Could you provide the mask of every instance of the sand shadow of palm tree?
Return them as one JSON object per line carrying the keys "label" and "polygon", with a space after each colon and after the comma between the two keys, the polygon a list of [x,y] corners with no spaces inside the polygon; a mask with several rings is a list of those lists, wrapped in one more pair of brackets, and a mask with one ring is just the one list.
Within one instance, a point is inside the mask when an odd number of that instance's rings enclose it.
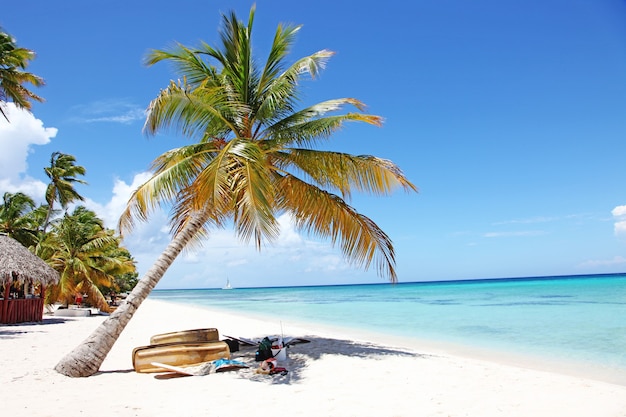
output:
{"label": "sand shadow of palm tree", "polygon": [[40,322],[27,322],[12,324],[2,324],[0,327],[0,337],[8,339],[14,339],[19,337],[30,333],[37,332],[37,327],[42,326],[65,323],[68,319],[54,318],[47,318]]}
{"label": "sand shadow of palm tree", "polygon": [[303,373],[310,361],[318,360],[325,355],[333,355],[353,357],[378,359],[390,356],[412,357],[418,359],[422,359],[432,356],[430,355],[416,353],[406,349],[390,347],[366,342],[357,342],[352,340],[327,338],[314,336],[306,336],[302,337],[310,342],[288,347],[288,359],[277,365],[288,369],[287,375],[270,375],[257,373],[260,363],[255,361],[256,346],[243,346],[240,351],[233,354],[233,358],[247,364],[249,368],[238,372],[241,377],[255,381],[273,384],[290,384],[297,383],[304,377]]}
{"label": "sand shadow of palm tree", "polygon": [[[240,346],[240,350],[232,353],[232,359],[245,363],[249,367],[230,372],[237,372],[238,377],[261,383],[276,384],[294,384],[303,379],[308,362],[318,360],[325,355],[335,355],[353,357],[379,359],[388,356],[400,356],[421,359],[433,356],[429,355],[416,353],[406,349],[390,347],[366,342],[357,342],[352,340],[327,338],[315,336],[305,336],[302,338],[310,342],[295,345],[288,348],[287,360],[277,364],[281,367],[285,367],[288,371],[285,375],[278,374],[270,375],[257,372],[261,363],[255,360],[257,347],[246,345]],[[189,375],[174,373],[161,373],[152,375],[156,379],[165,380],[189,377]],[[133,368],[114,370],[100,371],[93,376],[105,374],[122,374],[134,372]],[[210,373],[202,377],[211,377]]]}

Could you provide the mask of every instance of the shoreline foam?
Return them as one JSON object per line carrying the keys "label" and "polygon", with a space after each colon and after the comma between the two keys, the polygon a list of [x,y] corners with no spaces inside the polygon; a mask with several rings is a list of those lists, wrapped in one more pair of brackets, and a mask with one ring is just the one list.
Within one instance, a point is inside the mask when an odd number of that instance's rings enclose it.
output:
{"label": "shoreline foam", "polygon": [[147,300],[139,309],[105,360],[98,374],[88,378],[66,378],[52,369],[59,359],[91,333],[105,317],[63,318],[46,317],[44,323],[0,327],[0,381],[6,394],[2,409],[7,415],[43,417],[65,413],[75,415],[110,416],[222,415],[260,413],[287,413],[291,416],[345,415],[350,416],[537,416],[626,416],[626,387],[609,383],[431,351],[404,349],[358,341],[332,333],[331,329],[311,329],[283,321],[285,336],[311,337],[314,342],[289,349],[287,365],[290,373],[284,377],[260,376],[253,378],[238,372],[186,378],[159,379],[152,374],[139,374],[132,371],[131,352],[134,347],[147,344],[151,335],[164,332],[203,327],[217,327],[222,335],[257,337],[280,333],[280,324],[208,309],[192,307],[166,302]]}
{"label": "shoreline foam", "polygon": [[[550,372],[626,386],[626,370],[622,368],[613,368],[600,364],[552,356],[544,356],[537,354],[513,352],[490,347],[482,347],[423,338],[403,337],[394,334],[354,328],[302,320],[280,317],[276,315],[254,313],[258,320],[273,324],[273,334],[279,334],[282,327],[286,329],[293,327],[304,329],[316,329],[317,333],[323,334],[332,338],[346,338],[362,341],[373,342],[383,345],[389,345],[421,352],[434,352],[434,353],[488,361],[517,367]],[[239,317],[249,317],[253,314],[249,312],[239,313],[229,309],[190,303],[175,299],[169,300],[159,299],[155,301],[182,306],[187,306]]]}

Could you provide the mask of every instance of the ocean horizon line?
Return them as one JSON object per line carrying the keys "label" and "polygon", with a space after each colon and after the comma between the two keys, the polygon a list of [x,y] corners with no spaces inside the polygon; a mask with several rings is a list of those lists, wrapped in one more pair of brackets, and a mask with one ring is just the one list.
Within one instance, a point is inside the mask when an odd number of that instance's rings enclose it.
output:
{"label": "ocean horizon line", "polygon": [[[266,289],[305,288],[340,287],[361,286],[382,286],[405,285],[441,285],[474,284],[484,282],[488,283],[501,282],[525,282],[538,281],[561,280],[588,278],[602,278],[621,277],[626,276],[626,271],[624,272],[583,274],[567,275],[544,275],[523,277],[481,278],[452,279],[444,280],[418,281],[407,281],[392,283],[393,282],[365,283],[320,284],[265,286],[254,286],[232,287],[232,289],[248,289],[253,290]],[[204,290],[223,290],[223,287],[196,287],[194,288],[156,288],[152,291],[171,291]]]}

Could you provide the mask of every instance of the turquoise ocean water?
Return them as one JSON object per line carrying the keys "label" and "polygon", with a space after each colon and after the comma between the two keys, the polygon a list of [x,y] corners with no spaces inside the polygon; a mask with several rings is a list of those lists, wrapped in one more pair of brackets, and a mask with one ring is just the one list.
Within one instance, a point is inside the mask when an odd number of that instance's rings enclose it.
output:
{"label": "turquoise ocean water", "polygon": [[391,284],[232,289],[155,290],[149,298],[237,312],[244,314],[281,317],[308,323],[329,325],[419,340],[424,340],[531,357],[575,363],[611,375],[609,379],[626,383],[626,274],[609,275],[411,283]]}

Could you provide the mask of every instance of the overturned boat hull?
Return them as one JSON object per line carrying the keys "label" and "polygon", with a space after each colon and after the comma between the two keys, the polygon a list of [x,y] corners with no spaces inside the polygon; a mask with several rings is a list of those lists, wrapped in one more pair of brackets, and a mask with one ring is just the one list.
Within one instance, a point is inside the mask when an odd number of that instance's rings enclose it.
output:
{"label": "overturned boat hull", "polygon": [[201,329],[195,329],[159,334],[152,336],[149,344],[154,345],[170,343],[185,343],[206,342],[219,341],[219,331],[215,328],[205,328]]}
{"label": "overturned boat hull", "polygon": [[197,365],[201,363],[213,361],[219,359],[230,359],[230,351],[228,345],[222,341],[211,341],[213,342],[177,343],[172,343],[144,346],[135,348],[132,353],[133,367],[136,372],[146,373],[161,372],[167,372],[167,369],[154,365],[153,362],[180,367]]}

